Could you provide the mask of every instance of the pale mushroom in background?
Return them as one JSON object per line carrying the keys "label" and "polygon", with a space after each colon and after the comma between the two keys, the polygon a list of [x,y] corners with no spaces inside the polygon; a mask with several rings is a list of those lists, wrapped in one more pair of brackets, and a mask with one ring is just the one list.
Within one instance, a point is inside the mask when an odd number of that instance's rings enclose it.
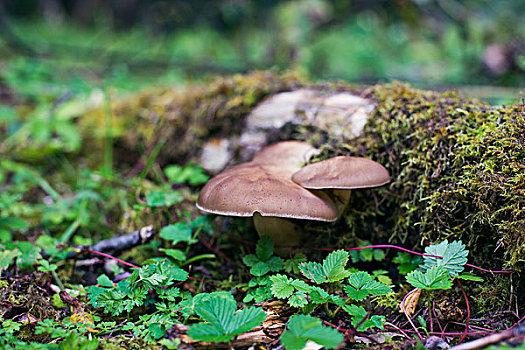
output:
{"label": "pale mushroom in background", "polygon": [[352,189],[367,188],[381,186],[391,181],[388,171],[380,164],[367,158],[346,156],[338,156],[308,165],[295,172],[292,176],[292,180],[299,185],[305,188],[312,190],[316,195],[320,195],[325,192],[321,190],[331,189],[331,197],[337,207],[339,217],[348,203],[350,195]]}

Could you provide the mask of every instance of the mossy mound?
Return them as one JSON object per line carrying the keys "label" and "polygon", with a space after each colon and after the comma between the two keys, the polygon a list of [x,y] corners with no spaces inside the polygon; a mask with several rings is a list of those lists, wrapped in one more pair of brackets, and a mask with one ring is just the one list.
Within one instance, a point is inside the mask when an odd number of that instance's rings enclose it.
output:
{"label": "mossy mound", "polygon": [[370,94],[379,104],[369,121],[364,135],[334,153],[352,153],[370,157],[382,164],[388,169],[392,177],[391,185],[372,191],[356,191],[345,217],[353,232],[362,238],[389,236],[391,240],[409,243],[423,243],[461,239],[471,251],[471,257],[484,266],[509,268],[523,271],[525,259],[525,105],[491,107],[477,100],[460,98],[455,92],[437,93],[420,91],[401,84],[373,86]]}
{"label": "mossy mound", "polygon": [[[446,239],[461,239],[471,251],[471,257],[485,267],[504,267],[522,271],[525,265],[525,105],[493,107],[477,100],[463,98],[454,92],[437,93],[418,90],[402,84],[395,83],[376,86],[360,91],[361,95],[377,102],[377,108],[370,118],[362,136],[352,140],[331,137],[330,132],[297,128],[280,136],[320,143],[323,152],[319,158],[340,154],[364,156],[376,160],[388,169],[392,177],[392,183],[379,189],[354,191],[344,221],[321,229],[333,231],[338,246],[353,244],[358,237],[376,243],[390,241],[413,247]],[[202,144],[212,137],[238,137],[243,129],[245,116],[265,97],[274,93],[306,87],[329,91],[358,91],[345,83],[312,83],[290,76],[280,76],[265,72],[219,78],[207,84],[196,84],[181,90],[150,90],[115,103],[112,112],[116,159],[127,164],[134,164],[160,141],[166,142],[157,160],[161,165],[171,161],[182,164],[195,158]],[[101,145],[104,110],[99,108],[79,120],[90,151]]]}

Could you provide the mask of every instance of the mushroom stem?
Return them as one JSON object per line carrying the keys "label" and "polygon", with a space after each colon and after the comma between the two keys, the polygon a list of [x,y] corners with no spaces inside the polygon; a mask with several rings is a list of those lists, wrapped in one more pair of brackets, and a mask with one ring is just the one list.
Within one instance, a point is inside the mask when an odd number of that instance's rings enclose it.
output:
{"label": "mushroom stem", "polygon": [[[253,217],[256,230],[260,236],[267,236],[271,238],[275,245],[274,251],[279,255],[283,256],[288,254],[291,248],[283,246],[295,246],[300,244],[303,237],[303,231],[298,225],[287,219],[273,216],[263,216],[259,213],[255,211]],[[282,246],[284,247],[277,247]]]}
{"label": "mushroom stem", "polygon": [[321,189],[313,190],[312,188],[311,192],[320,197],[326,197],[330,198],[335,205],[337,210],[337,220],[339,220],[348,204],[351,193],[351,189]]}

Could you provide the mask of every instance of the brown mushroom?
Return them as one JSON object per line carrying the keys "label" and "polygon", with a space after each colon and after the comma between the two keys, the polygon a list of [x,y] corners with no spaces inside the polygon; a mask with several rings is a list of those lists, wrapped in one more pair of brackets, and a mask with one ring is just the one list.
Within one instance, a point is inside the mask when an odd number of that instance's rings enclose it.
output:
{"label": "brown mushroom", "polygon": [[292,175],[292,180],[296,183],[304,187],[313,191],[318,195],[325,189],[332,189],[332,195],[330,196],[334,201],[338,210],[338,217],[342,214],[347,203],[352,189],[367,188],[380,186],[390,182],[390,177],[388,171],[380,164],[372,160],[366,158],[346,156],[339,156],[328,159],[305,166]]}
{"label": "brown mushroom", "polygon": [[289,141],[275,144],[264,149],[254,157],[252,161],[231,168],[219,174],[210,180],[202,189],[197,202],[197,207],[206,212],[222,215],[241,216],[253,216],[256,229],[260,236],[270,236],[276,245],[294,245],[299,243],[301,238],[301,231],[295,223],[285,219],[296,219],[326,221],[335,221],[337,217],[337,210],[333,202],[324,193],[319,196],[291,181],[292,174],[296,173],[304,162],[317,150],[305,142]]}

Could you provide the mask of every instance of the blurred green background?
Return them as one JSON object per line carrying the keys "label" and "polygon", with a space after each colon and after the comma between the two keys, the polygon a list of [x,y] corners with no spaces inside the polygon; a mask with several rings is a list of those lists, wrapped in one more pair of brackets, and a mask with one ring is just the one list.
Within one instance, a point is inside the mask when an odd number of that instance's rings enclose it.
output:
{"label": "blurred green background", "polygon": [[403,0],[397,1],[375,0],[301,0],[289,1],[221,0],[1,0],[0,5],[0,80],[3,102],[8,102],[12,95],[24,96],[47,95],[57,97],[66,91],[76,94],[88,91],[94,86],[115,87],[121,91],[133,91],[150,84],[170,84],[201,78],[209,74],[245,72],[256,69],[293,70],[313,79],[341,79],[360,84],[398,80],[407,81],[419,87],[436,89],[455,88],[495,103],[518,101],[525,82],[525,0]]}

